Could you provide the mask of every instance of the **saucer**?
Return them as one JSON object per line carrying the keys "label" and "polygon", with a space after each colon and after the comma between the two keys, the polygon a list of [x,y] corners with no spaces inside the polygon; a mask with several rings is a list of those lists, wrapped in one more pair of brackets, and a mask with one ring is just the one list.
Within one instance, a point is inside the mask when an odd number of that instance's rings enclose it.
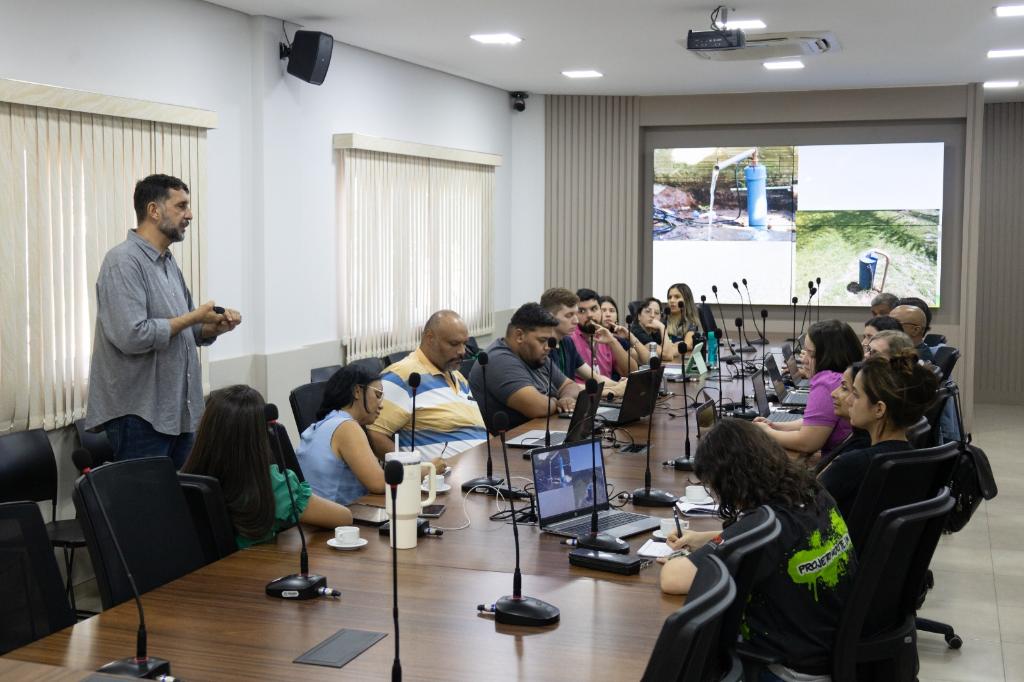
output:
{"label": "saucer", "polygon": [[667,536],[662,532],[660,528],[653,530],[652,536],[659,539],[663,540],[667,540]]}
{"label": "saucer", "polygon": [[713,503],[714,500],[712,496],[709,495],[702,500],[696,501],[688,499],[690,498],[683,497],[679,499],[679,502],[695,505],[705,505]]}
{"label": "saucer", "polygon": [[331,547],[338,550],[348,551],[358,549],[368,544],[368,539],[364,538],[360,538],[357,542],[350,545],[344,545],[339,543],[336,538],[331,538],[327,540],[327,544]]}
{"label": "saucer", "polygon": [[[436,487],[436,493],[440,494],[449,492],[452,488],[452,486],[446,483],[444,485]],[[429,492],[429,485],[421,485],[421,492]]]}

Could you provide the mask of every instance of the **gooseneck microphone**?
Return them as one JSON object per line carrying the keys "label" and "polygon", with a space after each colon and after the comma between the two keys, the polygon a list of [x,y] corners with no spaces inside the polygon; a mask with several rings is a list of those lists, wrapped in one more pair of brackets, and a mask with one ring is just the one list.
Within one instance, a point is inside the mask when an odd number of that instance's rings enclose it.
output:
{"label": "gooseneck microphone", "polygon": [[[556,348],[558,343],[554,337],[548,337],[547,342],[548,349],[547,358],[548,377],[547,378],[547,387],[545,395],[546,403],[545,447],[550,447],[551,443],[550,436],[550,423],[551,411],[549,403],[546,402],[550,400],[550,393],[552,385],[553,370],[552,365],[552,353]],[[557,397],[556,399],[556,407],[557,405]],[[510,479],[510,486],[512,485]]]}
{"label": "gooseneck microphone", "polygon": [[463,483],[461,489],[465,492],[477,492],[492,495],[496,495],[496,490],[505,480],[493,477],[493,469],[490,437],[491,433],[487,425],[489,414],[488,410],[487,379],[486,370],[488,362],[488,354],[482,350],[477,356],[476,361],[480,366],[483,382],[483,408],[482,415],[485,425],[485,439],[487,455],[486,470],[486,475],[472,479]]}
{"label": "gooseneck microphone", "polygon": [[[755,350],[747,339],[744,331],[740,325],[737,328],[738,343],[740,347],[737,352],[740,353],[746,353],[755,352]],[[741,320],[745,315],[745,307],[742,292],[740,291],[738,283],[734,281],[732,285],[736,291],[741,300]]]}
{"label": "gooseneck microphone", "polygon": [[[624,541],[609,534],[600,532],[598,528],[598,486],[602,484],[597,478],[596,457],[597,440],[595,419],[591,421],[591,431],[592,479],[591,483],[592,497],[591,525],[590,532],[577,538],[576,545],[582,548],[624,554],[629,552],[629,545]],[[600,399],[597,382],[592,378],[587,380],[585,387],[588,401],[596,401]],[[652,357],[652,362],[658,359]]]}
{"label": "gooseneck microphone", "polygon": [[410,452],[415,452],[416,412],[416,400],[419,387],[421,383],[421,378],[420,374],[416,372],[412,372],[408,377],[407,382],[412,390],[412,404],[411,427]]}
{"label": "gooseneck microphone", "polygon": [[[726,347],[729,351],[729,355],[725,355],[722,351],[721,340],[721,336],[719,339],[719,360],[720,364],[723,362],[730,364],[736,361],[739,356],[735,354],[736,351],[728,335],[727,325],[724,330]],[[717,285],[712,285],[712,290],[719,312],[719,318],[724,322],[725,320],[718,294],[718,290]]]}
{"label": "gooseneck microphone", "polygon": [[[509,496],[509,503],[515,547],[515,567],[513,577],[513,595],[503,596],[489,606],[481,604],[476,607],[480,613],[494,613],[496,622],[506,624],[538,627],[553,624],[559,620],[560,612],[558,608],[544,601],[522,595],[522,576],[520,564],[520,553],[517,517],[514,505],[514,496]],[[493,417],[493,425],[500,438],[506,476],[511,483],[511,476],[508,461],[506,442],[506,433],[509,423],[508,414],[499,410]]]}
{"label": "gooseneck microphone", "polygon": [[[395,652],[392,670],[392,682],[401,682],[402,676],[400,659],[398,598],[397,593],[398,586],[397,571],[397,523],[390,523],[391,536],[393,584],[393,614],[395,641]],[[386,462],[384,469],[385,482],[390,487],[392,508],[391,518],[397,520],[397,496],[398,486],[404,481],[404,466],[396,460]]]}
{"label": "gooseneck microphone", "polygon": [[[818,295],[817,310],[817,316],[816,321],[820,321],[820,310],[822,297]],[[815,289],[819,292],[821,291],[821,277],[816,277],[815,281],[816,283]]]}
{"label": "gooseneck microphone", "polygon": [[90,486],[122,569],[125,573],[137,607],[139,620],[136,643],[136,656],[113,661],[99,668],[97,672],[140,678],[151,678],[170,675],[170,664],[168,660],[147,656],[147,634],[143,608],[137,586],[121,547],[98,489],[94,483],[91,472],[92,457],[89,452],[83,449],[76,449],[72,454],[72,460]]}
{"label": "gooseneck microphone", "polygon": [[767,331],[764,325],[760,328],[758,328],[756,319],[754,316],[754,310],[752,306],[752,298],[749,291],[747,279],[743,278],[741,281],[746,292],[747,303],[756,332],[758,334],[759,338],[752,343],[756,345],[763,345],[767,344]]}
{"label": "gooseneck microphone", "polygon": [[[719,422],[724,416],[724,396],[722,384],[722,374],[723,368],[721,364],[721,358],[720,360],[717,373],[718,389],[718,404],[717,415]],[[720,339],[722,335],[722,330],[716,327],[715,331],[716,337]]]}
{"label": "gooseneck microphone", "polygon": [[[739,374],[740,388],[740,397],[738,409],[734,410],[733,416],[740,417],[746,417],[748,414],[747,409],[747,401],[745,393],[745,387],[744,362],[740,361],[738,364],[740,368]],[[738,334],[742,331],[743,323],[743,317],[734,319]]]}
{"label": "gooseneck microphone", "polygon": [[[813,299],[818,290],[812,286],[809,289],[808,299],[807,299],[801,319],[800,332],[799,338],[803,337],[806,325],[810,320],[810,312]],[[798,344],[802,347],[802,343]],[[809,284],[813,284],[810,281]]]}
{"label": "gooseneck microphone", "polygon": [[762,336],[762,368],[764,368],[767,352],[768,343],[767,338],[767,322],[768,312],[766,308],[762,308],[760,311],[760,315],[762,322],[763,335]]}
{"label": "gooseneck microphone", "polygon": [[[632,351],[632,344],[631,340],[633,335],[630,330],[633,320],[633,315],[626,315],[625,319],[627,334],[627,340],[629,347],[627,350],[627,371],[626,376],[627,380],[632,371],[631,365]],[[639,369],[640,361],[639,355],[637,359]]]}
{"label": "gooseneck microphone", "polygon": [[[670,507],[675,503],[677,497],[666,491],[651,488],[651,433],[654,416],[654,410],[658,395],[659,370],[661,363],[660,358],[651,358],[650,366],[651,382],[650,411],[648,417],[648,430],[646,442],[646,465],[644,477],[644,487],[634,490],[632,494],[632,501],[635,506]],[[683,384],[685,390],[685,363],[684,361],[683,374]],[[596,523],[596,506],[591,524]],[[680,342],[681,350],[685,352],[685,342]]]}
{"label": "gooseneck microphone", "polygon": [[307,546],[305,536],[299,519],[300,515],[298,511],[290,481],[289,471],[284,462],[278,429],[274,428],[279,414],[277,406],[268,402],[265,406],[265,416],[268,423],[268,431],[272,431],[278,441],[277,456],[277,463],[284,478],[290,499],[293,520],[298,531],[301,544],[299,573],[278,578],[267,584],[265,591],[267,595],[280,598],[305,600],[323,596],[340,596],[339,592],[328,587],[325,576],[309,573]]}
{"label": "gooseneck microphone", "polygon": [[[676,470],[691,471],[693,466],[691,451],[689,421],[690,417],[690,405],[687,392],[687,381],[683,380],[682,385],[684,404],[684,413],[683,417],[685,433],[684,444],[684,455],[675,459],[672,464]],[[685,344],[681,342],[679,350],[683,354]],[[685,364],[684,366],[684,378],[685,380]]]}
{"label": "gooseneck microphone", "polygon": [[794,296],[791,300],[792,310],[792,332],[793,336],[788,341],[795,345],[797,343],[796,326],[796,319],[797,311],[798,297]]}

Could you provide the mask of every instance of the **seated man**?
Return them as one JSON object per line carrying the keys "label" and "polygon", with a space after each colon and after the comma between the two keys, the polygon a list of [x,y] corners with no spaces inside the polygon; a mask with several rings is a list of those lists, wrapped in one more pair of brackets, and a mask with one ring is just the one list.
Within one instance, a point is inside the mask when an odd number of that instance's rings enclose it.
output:
{"label": "seated man", "polygon": [[[590,352],[588,347],[585,356],[580,353],[571,336],[579,329],[577,311],[578,298],[569,289],[555,287],[547,290],[541,295],[540,305],[557,320],[558,325],[555,329],[555,338],[559,341],[558,345],[552,352],[552,359],[561,372],[578,383],[584,383],[586,379],[592,378],[605,384],[605,390],[615,395],[621,395],[624,389],[624,382],[617,382],[594,371],[590,363]],[[598,327],[604,334],[604,344],[614,342],[614,338],[606,328]]]}
{"label": "seated man", "polygon": [[593,335],[593,348],[598,371],[602,376],[615,378],[628,376],[630,370],[637,370],[639,364],[649,362],[649,354],[646,347],[625,327],[616,324],[611,330],[602,324],[601,307],[598,294],[592,289],[582,288],[577,290],[578,304],[578,324],[572,332],[571,339],[577,351],[586,361],[590,363],[591,347],[591,336],[584,332],[583,328],[591,322],[595,327],[597,332]]}
{"label": "seated man", "polygon": [[560,412],[571,412],[581,388],[557,368],[548,366],[548,338],[554,338],[558,321],[538,303],[526,303],[515,312],[506,328],[504,337],[494,340],[486,350],[489,360],[487,368],[486,397],[483,372],[480,363],[475,364],[470,374],[470,384],[472,393],[488,425],[496,412],[503,411],[508,414],[511,429],[529,420]]}
{"label": "seated man", "polygon": [[448,309],[433,313],[426,323],[418,350],[386,368],[381,377],[383,392],[383,406],[376,419],[367,429],[372,448],[379,457],[395,450],[393,437],[398,432],[400,446],[407,449],[411,443],[412,407],[412,390],[407,383],[409,375],[414,372],[421,374],[421,382],[417,392],[415,446],[424,462],[453,456],[482,442],[485,437],[484,425],[478,406],[471,398],[469,384],[458,369],[464,357],[468,335],[467,326],[458,314]]}
{"label": "seated man", "polygon": [[931,349],[922,341],[927,329],[927,319],[921,308],[911,305],[899,305],[891,311],[890,315],[900,323],[903,330],[911,339],[917,351],[919,359],[928,362],[933,362],[933,355]]}
{"label": "seated man", "polygon": [[899,298],[893,294],[889,293],[880,293],[872,299],[870,310],[872,317],[888,316],[894,308],[899,305]]}

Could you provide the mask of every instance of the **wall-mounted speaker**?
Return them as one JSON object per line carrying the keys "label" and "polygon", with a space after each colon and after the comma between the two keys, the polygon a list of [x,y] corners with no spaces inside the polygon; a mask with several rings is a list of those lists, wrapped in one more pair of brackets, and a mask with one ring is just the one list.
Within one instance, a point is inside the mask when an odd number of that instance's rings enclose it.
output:
{"label": "wall-mounted speaker", "polygon": [[330,34],[314,31],[297,30],[294,35],[290,47],[284,43],[280,43],[280,58],[288,58],[287,72],[292,75],[306,82],[316,85],[322,84],[327,74],[330,64],[334,40]]}

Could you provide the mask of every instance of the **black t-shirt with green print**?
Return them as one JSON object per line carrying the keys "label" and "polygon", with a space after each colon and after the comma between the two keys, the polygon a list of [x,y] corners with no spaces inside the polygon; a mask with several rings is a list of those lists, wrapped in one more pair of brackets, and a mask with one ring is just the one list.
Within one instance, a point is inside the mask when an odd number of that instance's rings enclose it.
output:
{"label": "black t-shirt with green print", "polygon": [[[824,490],[818,494],[815,506],[795,508],[771,505],[781,525],[780,537],[766,547],[743,618],[742,634],[749,647],[760,653],[780,659],[782,663],[793,670],[809,673],[827,673],[837,626],[856,572],[856,559],[846,525],[831,496]],[[722,532],[723,541],[727,542],[733,529],[743,524],[735,524]]]}

